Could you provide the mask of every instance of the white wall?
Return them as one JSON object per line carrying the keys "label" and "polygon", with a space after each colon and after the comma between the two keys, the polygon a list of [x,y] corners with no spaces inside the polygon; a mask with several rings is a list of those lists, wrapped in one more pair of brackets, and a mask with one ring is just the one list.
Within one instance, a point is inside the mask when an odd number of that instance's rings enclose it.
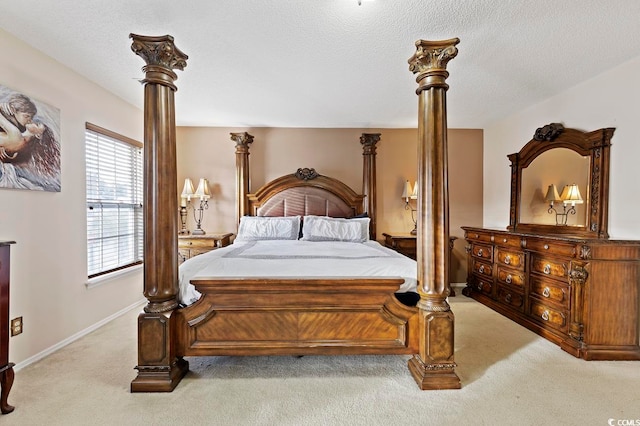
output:
{"label": "white wall", "polygon": [[[10,318],[23,316],[24,333],[10,339],[10,361],[18,364],[77,334],[117,312],[142,300],[143,283],[141,270],[91,289],[86,288],[86,251],[84,129],[87,121],[138,140],[142,141],[143,116],[141,111],[0,29],[0,51],[4,55],[0,72],[0,83],[39,101],[52,105],[60,109],[61,129],[61,173],[62,191],[58,193],[7,189],[0,189],[0,240],[16,240],[11,250],[11,287]],[[123,55],[132,53],[123,50]]]}
{"label": "white wall", "polygon": [[561,122],[566,127],[589,131],[607,127],[616,127],[612,140],[611,159],[609,213],[609,232],[611,239],[640,239],[640,190],[638,186],[640,148],[640,56],[542,102],[486,127],[484,135],[484,226],[504,229],[509,225],[510,165],[507,155],[518,151],[532,138],[536,128],[554,122]]}

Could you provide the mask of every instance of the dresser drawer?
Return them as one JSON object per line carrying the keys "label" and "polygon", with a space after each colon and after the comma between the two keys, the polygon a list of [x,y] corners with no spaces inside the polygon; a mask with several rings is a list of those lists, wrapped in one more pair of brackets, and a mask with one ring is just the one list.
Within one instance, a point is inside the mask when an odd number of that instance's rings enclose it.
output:
{"label": "dresser drawer", "polygon": [[552,241],[547,240],[545,241],[537,239],[526,240],[526,248],[529,250],[536,251],[540,253],[560,256],[573,258],[576,257],[577,253],[575,244]]}
{"label": "dresser drawer", "polygon": [[498,265],[497,270],[497,279],[499,283],[510,285],[519,288],[524,288],[525,278],[523,271],[514,270]]}
{"label": "dresser drawer", "polygon": [[478,274],[488,279],[492,279],[493,275],[493,268],[492,264],[477,260],[478,259],[473,259],[473,271]]}
{"label": "dresser drawer", "polygon": [[524,260],[524,253],[516,251],[511,250],[507,250],[498,247],[496,250],[496,263],[500,265],[507,265],[512,268],[517,269],[523,270],[525,261]]}
{"label": "dresser drawer", "polygon": [[489,243],[493,242],[492,239],[492,234],[487,232],[475,231],[470,230],[466,232],[465,238],[470,241],[476,241]]}
{"label": "dresser drawer", "polygon": [[488,280],[478,276],[473,276],[473,282],[472,286],[473,290],[490,296],[492,295],[493,285],[491,280]]}
{"label": "dresser drawer", "polygon": [[567,333],[567,315],[566,311],[559,310],[544,304],[531,300],[530,303],[529,315],[545,325],[548,325],[564,333]]}
{"label": "dresser drawer", "polygon": [[495,235],[494,240],[495,244],[499,246],[515,248],[522,248],[522,241],[519,236],[509,235]]}
{"label": "dresser drawer", "polygon": [[521,312],[524,312],[524,295],[521,293],[510,288],[498,285],[496,291],[497,298],[496,296],[497,301],[510,307],[516,309]]}
{"label": "dresser drawer", "polygon": [[559,305],[567,309],[569,308],[570,293],[570,289],[568,285],[564,285],[559,282],[532,276],[531,278],[529,287],[530,291],[530,295],[546,301],[550,301]]}
{"label": "dresser drawer", "polygon": [[562,279],[568,279],[569,261],[555,258],[547,257],[535,253],[532,255],[531,272],[549,276],[552,277]]}
{"label": "dresser drawer", "polygon": [[472,243],[471,248],[471,253],[473,257],[480,258],[488,261],[493,263],[493,247],[485,245]]}

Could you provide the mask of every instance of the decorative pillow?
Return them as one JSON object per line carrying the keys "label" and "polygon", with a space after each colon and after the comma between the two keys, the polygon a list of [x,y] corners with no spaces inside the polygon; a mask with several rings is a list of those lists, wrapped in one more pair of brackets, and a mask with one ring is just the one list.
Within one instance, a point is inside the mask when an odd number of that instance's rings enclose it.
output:
{"label": "decorative pillow", "polygon": [[349,219],[335,218],[320,216],[304,216],[303,221],[303,235],[302,240],[309,241],[335,241],[364,242],[369,239],[369,228],[370,218],[353,218]]}
{"label": "decorative pillow", "polygon": [[245,216],[241,218],[236,241],[274,240],[297,240],[300,227],[300,216],[280,217]]}

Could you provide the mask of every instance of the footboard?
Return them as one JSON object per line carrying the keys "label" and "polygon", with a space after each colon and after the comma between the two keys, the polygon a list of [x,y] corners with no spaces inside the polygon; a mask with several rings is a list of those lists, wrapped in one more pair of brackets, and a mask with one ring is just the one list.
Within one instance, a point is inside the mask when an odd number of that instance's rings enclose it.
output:
{"label": "footboard", "polygon": [[318,354],[412,354],[418,351],[418,310],[400,304],[394,296],[404,279],[391,277],[279,278],[203,278],[192,281],[202,296],[198,302],[177,312],[172,318],[172,332],[177,338],[177,356],[228,355],[295,355]]}

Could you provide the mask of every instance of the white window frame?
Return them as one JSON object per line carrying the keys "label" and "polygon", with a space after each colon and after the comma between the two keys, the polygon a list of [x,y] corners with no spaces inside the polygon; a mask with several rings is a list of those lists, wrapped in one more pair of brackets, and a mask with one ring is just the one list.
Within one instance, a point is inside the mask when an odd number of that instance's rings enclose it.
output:
{"label": "white window frame", "polygon": [[102,276],[142,264],[144,243],[143,236],[143,208],[142,204],[143,190],[143,156],[142,143],[87,122],[85,132],[87,232],[87,275],[90,280]]}

